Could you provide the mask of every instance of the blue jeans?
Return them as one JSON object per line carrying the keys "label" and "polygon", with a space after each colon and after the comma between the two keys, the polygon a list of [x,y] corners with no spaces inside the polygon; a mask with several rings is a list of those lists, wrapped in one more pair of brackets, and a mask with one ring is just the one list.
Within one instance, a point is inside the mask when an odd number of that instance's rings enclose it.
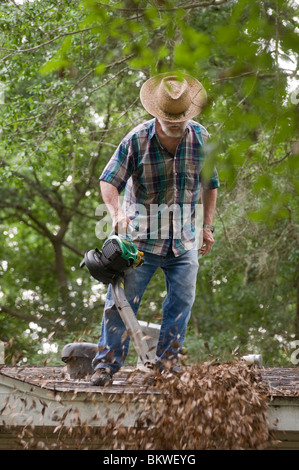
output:
{"label": "blue jeans", "polygon": [[[126,296],[136,316],[144,292],[149,282],[157,269],[161,267],[164,273],[167,291],[167,295],[163,303],[163,315],[156,353],[157,363],[161,370],[166,362],[174,367],[178,360],[178,355],[183,345],[187,326],[190,316],[195,297],[196,282],[198,267],[198,250],[191,250],[176,258],[170,248],[166,256],[161,256],[149,253],[144,253],[144,264],[128,273],[125,277],[124,283]],[[112,374],[116,373],[123,364],[128,351],[130,339],[126,333],[126,329],[114,304],[111,285],[108,288],[102,323],[102,328],[99,343],[99,349],[93,361],[93,366],[95,370],[100,368],[109,369]]]}

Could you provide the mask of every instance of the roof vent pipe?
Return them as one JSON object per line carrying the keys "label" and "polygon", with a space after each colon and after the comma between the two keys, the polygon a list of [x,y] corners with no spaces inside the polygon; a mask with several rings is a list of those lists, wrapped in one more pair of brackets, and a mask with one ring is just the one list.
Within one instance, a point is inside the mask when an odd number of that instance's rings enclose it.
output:
{"label": "roof vent pipe", "polygon": [[4,365],[5,363],[5,347],[4,342],[0,341],[0,365]]}
{"label": "roof vent pipe", "polygon": [[250,354],[252,355],[248,355],[242,356],[242,360],[244,360],[245,361],[247,365],[257,365],[260,369],[262,366],[262,356],[259,354]]}

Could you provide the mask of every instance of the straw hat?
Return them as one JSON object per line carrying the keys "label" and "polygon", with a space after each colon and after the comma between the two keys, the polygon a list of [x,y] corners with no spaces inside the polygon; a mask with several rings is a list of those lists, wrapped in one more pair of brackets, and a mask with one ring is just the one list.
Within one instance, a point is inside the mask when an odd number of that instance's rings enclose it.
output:
{"label": "straw hat", "polygon": [[205,89],[199,81],[187,74],[179,75],[164,73],[151,78],[144,83],[140,92],[140,97],[142,104],[148,113],[155,117],[168,121],[181,122],[191,119],[200,113],[207,100],[207,95]]}

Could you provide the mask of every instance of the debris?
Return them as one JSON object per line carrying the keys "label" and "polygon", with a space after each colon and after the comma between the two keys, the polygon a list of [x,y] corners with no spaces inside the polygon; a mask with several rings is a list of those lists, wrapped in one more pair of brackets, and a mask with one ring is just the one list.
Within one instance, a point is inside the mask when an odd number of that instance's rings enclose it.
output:
{"label": "debris", "polygon": [[179,375],[166,374],[157,380],[156,388],[162,393],[156,393],[148,396],[134,428],[126,429],[117,422],[110,422],[103,432],[104,438],[111,442],[111,432],[113,432],[114,449],[159,450],[208,450],[217,449],[226,450],[265,449],[269,443],[269,434],[266,413],[269,400],[259,372],[243,363],[234,363],[216,364],[206,363],[199,365],[186,366]]}

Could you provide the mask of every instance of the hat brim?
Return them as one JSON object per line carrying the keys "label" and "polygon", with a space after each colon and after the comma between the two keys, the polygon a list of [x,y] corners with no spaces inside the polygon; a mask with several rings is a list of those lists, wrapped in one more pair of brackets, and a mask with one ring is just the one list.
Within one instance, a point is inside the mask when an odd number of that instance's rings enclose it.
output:
{"label": "hat brim", "polygon": [[174,122],[182,122],[193,118],[200,114],[207,101],[207,94],[202,84],[196,79],[186,74],[178,74],[178,79],[184,78],[188,83],[191,99],[191,105],[183,113],[177,114],[169,114],[160,109],[157,97],[157,90],[162,79],[171,75],[176,75],[173,73],[163,73],[148,79],[142,86],[140,92],[140,99],[143,106],[149,114],[162,120]]}

